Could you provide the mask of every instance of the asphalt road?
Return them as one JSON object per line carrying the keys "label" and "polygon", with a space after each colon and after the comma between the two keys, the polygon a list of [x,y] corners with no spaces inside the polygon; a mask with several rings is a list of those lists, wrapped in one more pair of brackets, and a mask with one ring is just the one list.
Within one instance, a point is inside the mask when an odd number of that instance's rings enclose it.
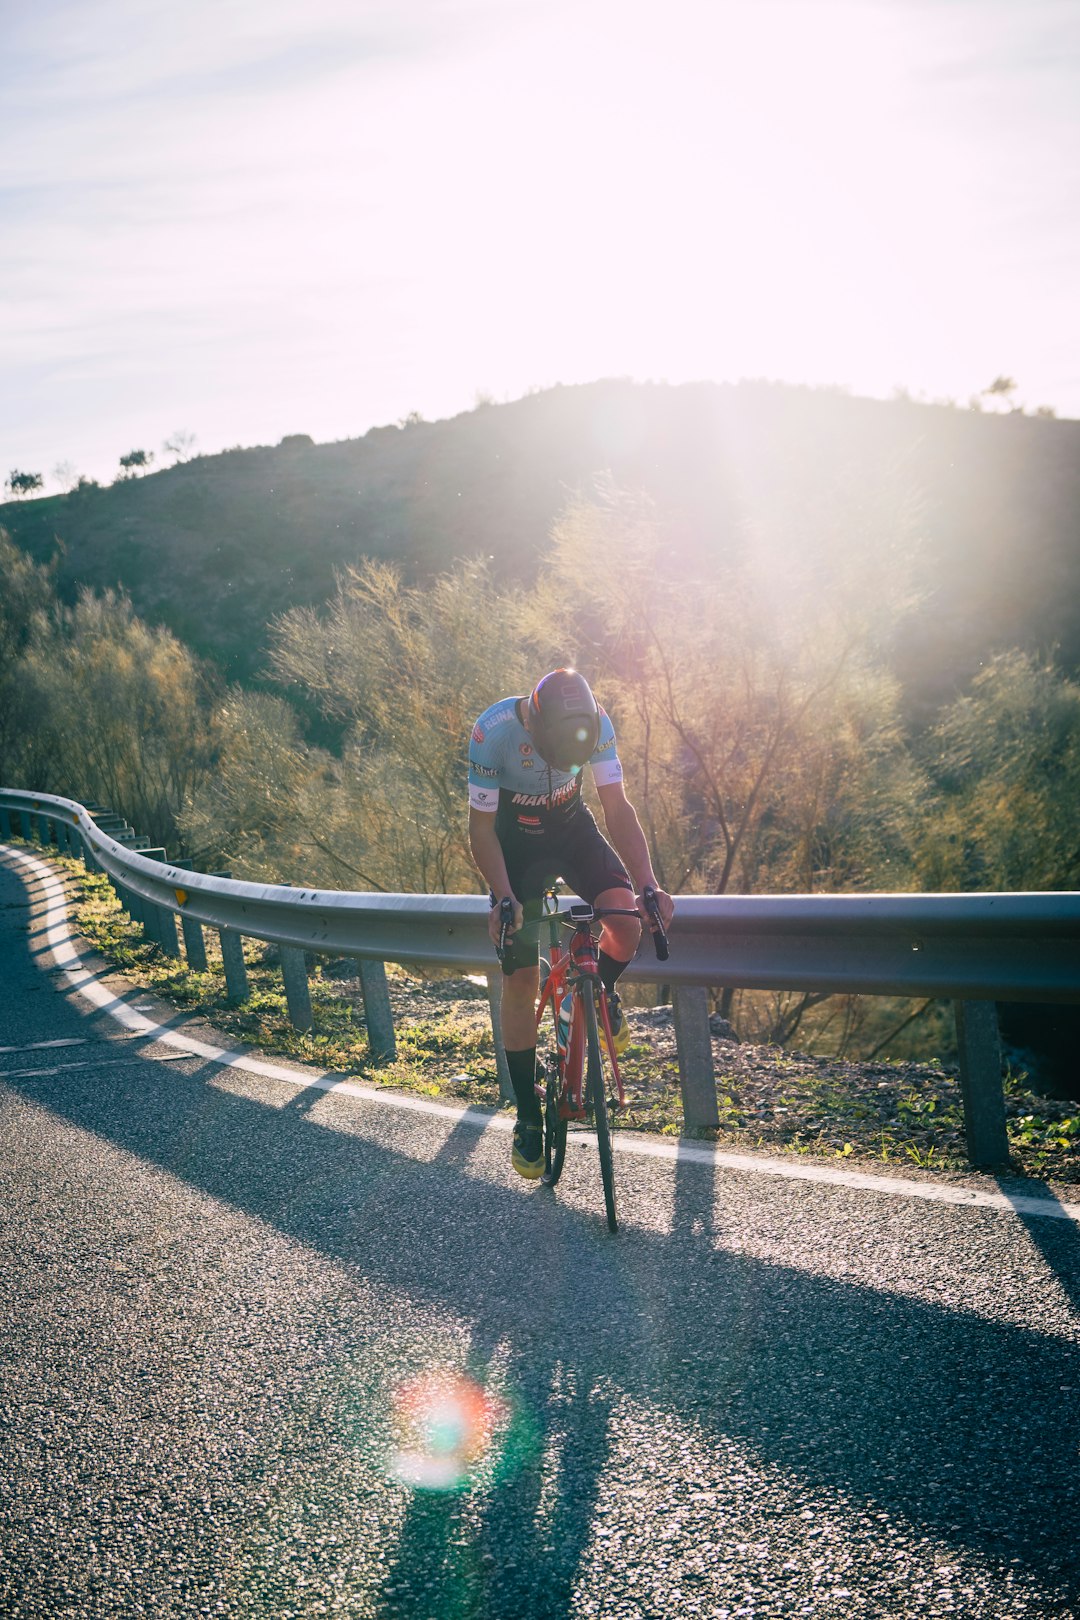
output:
{"label": "asphalt road", "polygon": [[606,1233],[595,1154],[575,1146],[557,1196],[513,1176],[506,1131],[238,1071],[160,1047],[60,989],[33,886],[0,865],[0,1613],[8,1620],[110,1616],[420,1616],[426,1620],[574,1616],[1070,1616],[1080,1613],[1080,1224],[1065,1220],[743,1172],[694,1160],[619,1157],[622,1231]]}

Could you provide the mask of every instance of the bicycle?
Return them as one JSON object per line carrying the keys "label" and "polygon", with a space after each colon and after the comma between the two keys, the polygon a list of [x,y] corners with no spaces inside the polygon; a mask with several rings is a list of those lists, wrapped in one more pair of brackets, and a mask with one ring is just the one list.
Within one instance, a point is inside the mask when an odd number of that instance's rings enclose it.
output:
{"label": "bicycle", "polygon": [[[543,897],[544,913],[536,927],[548,927],[549,958],[536,1013],[538,1051],[544,1013],[550,1005],[555,1027],[555,1046],[544,1062],[535,1087],[542,1106],[545,1168],[541,1183],[554,1189],[563,1173],[569,1122],[592,1120],[597,1139],[608,1229],[614,1234],[618,1226],[612,1149],[608,1110],[625,1106],[625,1096],[613,1039],[607,1000],[599,973],[597,940],[592,927],[608,916],[639,915],[637,908],[595,908],[581,901],[559,911],[556,893],[550,889]],[[668,945],[654,891],[647,887],[642,893],[657,960],[668,958]],[[500,957],[504,949],[512,921],[512,906],[504,900],[500,924]],[[615,1086],[609,1105],[604,1078],[605,1059]],[[572,930],[568,943],[562,938],[562,929]]]}

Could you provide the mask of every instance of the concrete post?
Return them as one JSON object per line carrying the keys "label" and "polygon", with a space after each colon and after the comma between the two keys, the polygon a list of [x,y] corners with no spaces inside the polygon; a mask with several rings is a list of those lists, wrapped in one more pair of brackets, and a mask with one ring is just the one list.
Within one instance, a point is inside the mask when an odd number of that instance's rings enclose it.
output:
{"label": "concrete post", "polygon": [[294,1028],[302,1032],[310,1030],[313,1025],[313,1017],[307,968],[304,951],[298,947],[280,946],[279,950],[282,974],[290,1020]]}
{"label": "concrete post", "polygon": [[151,908],[156,914],[158,942],[165,954],[179,960],[180,953],[175,916],[170,908],[155,905]]}
{"label": "concrete post", "polygon": [[191,918],[181,912],[181,925],[188,966],[191,970],[204,973],[208,970],[205,942],[202,925],[197,919]]}
{"label": "concrete post", "polygon": [[[208,969],[208,965],[202,924],[197,919],[187,916],[182,909],[179,914],[187,965],[193,971],[205,973]],[[183,869],[194,870],[192,863],[188,861],[179,861],[174,864]]]}
{"label": "concrete post", "polygon": [[500,968],[486,975],[487,990],[492,1032],[495,1050],[500,1099],[508,1104],[516,1101],[507,1063],[501,1028],[501,1011],[504,976]]}
{"label": "concrete post", "polygon": [[717,1128],[719,1119],[706,988],[698,986],[678,986],[673,989],[673,1014],[685,1125],[691,1128]]}
{"label": "concrete post", "polygon": [[[156,904],[143,898],[132,896],[137,905],[144,936],[148,942],[157,944],[169,955],[178,956],[179,952],[172,915]],[[164,862],[166,855],[165,847],[147,848],[140,852],[149,858]]]}
{"label": "concrete post", "polygon": [[379,1060],[393,1060],[396,1056],[396,1040],[384,964],[380,961],[359,959],[359,970],[364,1003],[364,1013],[371,1057]]}
{"label": "concrete post", "polygon": [[241,938],[240,934],[231,929],[219,929],[219,935],[226,983],[227,999],[230,1003],[236,1004],[247,1000],[250,994]]}
{"label": "concrete post", "polygon": [[957,1000],[954,1004],[967,1151],[970,1162],[976,1168],[1003,1165],[1009,1158],[1002,1071],[1002,1059],[996,1005],[992,1002]]}

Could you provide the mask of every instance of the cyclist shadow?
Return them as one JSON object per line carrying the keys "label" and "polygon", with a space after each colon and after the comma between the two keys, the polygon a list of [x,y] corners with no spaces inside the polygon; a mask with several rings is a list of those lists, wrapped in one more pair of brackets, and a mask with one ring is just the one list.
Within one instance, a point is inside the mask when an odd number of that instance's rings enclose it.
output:
{"label": "cyclist shadow", "polygon": [[554,1620],[570,1612],[574,1588],[593,1529],[600,1485],[607,1457],[611,1399],[595,1389],[576,1388],[552,1367],[554,1387],[538,1413],[515,1413],[511,1418],[500,1475],[488,1487],[467,1493],[415,1490],[400,1528],[396,1563],[385,1582],[376,1613],[385,1620],[516,1620],[527,1614],[534,1620]]}

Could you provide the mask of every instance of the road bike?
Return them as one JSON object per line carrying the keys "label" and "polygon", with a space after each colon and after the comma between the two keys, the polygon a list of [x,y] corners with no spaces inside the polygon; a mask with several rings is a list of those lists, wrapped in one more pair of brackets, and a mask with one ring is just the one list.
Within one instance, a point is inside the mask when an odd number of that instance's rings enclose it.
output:
{"label": "road bike", "polygon": [[[618,1224],[609,1114],[626,1104],[612,1030],[607,998],[599,973],[597,937],[592,930],[608,916],[639,916],[637,908],[595,908],[581,901],[560,909],[556,892],[550,889],[543,897],[543,915],[538,923],[526,925],[548,931],[548,953],[536,1015],[538,1060],[536,1091],[542,1107],[545,1168],[541,1183],[554,1189],[563,1171],[570,1122],[592,1123],[598,1147],[608,1229],[614,1233]],[[642,894],[657,960],[667,960],[668,945],[654,891],[650,886]],[[550,1007],[555,1040],[549,1052],[540,1059],[541,1026]],[[500,955],[504,948],[512,923],[512,906],[501,920]],[[605,1083],[609,1074],[613,1090]]]}

